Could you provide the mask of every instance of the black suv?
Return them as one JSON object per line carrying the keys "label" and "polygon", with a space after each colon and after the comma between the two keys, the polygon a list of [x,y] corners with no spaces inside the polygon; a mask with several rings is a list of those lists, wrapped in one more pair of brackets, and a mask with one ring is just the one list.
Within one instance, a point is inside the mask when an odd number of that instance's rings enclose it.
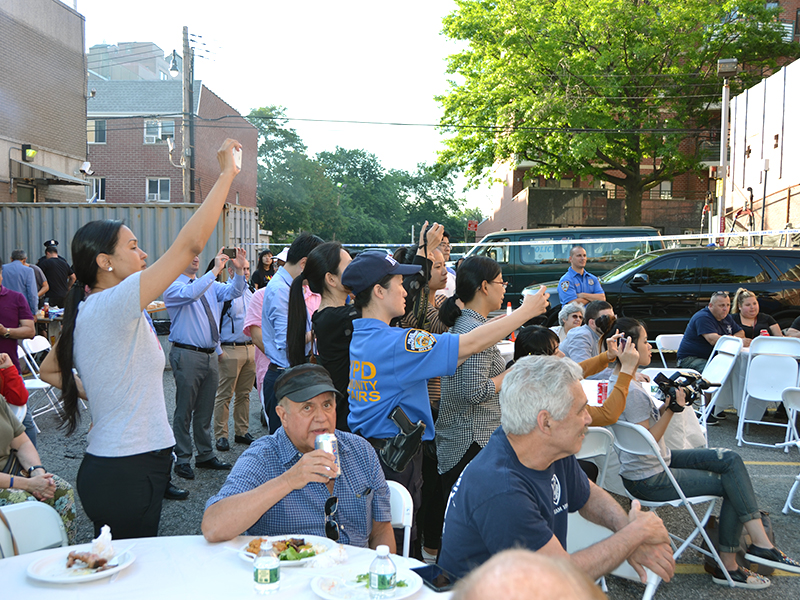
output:
{"label": "black suv", "polygon": [[[600,277],[607,301],[613,305],[617,315],[634,318],[645,322],[650,340],[661,334],[683,333],[688,322],[693,314],[708,304],[712,293],[716,291],[728,291],[732,297],[738,288],[743,287],[757,294],[761,311],[775,318],[782,329],[788,327],[796,317],[800,316],[800,249],[784,248],[687,248],[655,251],[634,259]],[[557,317],[560,307],[557,282],[547,282],[551,305],[544,322],[549,326],[558,324]],[[523,293],[538,291],[538,286],[529,286]]]}

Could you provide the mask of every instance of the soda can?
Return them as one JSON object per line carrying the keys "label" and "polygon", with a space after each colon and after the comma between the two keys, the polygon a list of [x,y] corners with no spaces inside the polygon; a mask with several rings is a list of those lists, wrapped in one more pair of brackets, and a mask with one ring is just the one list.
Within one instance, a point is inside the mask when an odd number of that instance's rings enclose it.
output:
{"label": "soda can", "polygon": [[318,435],[315,439],[315,449],[320,449],[328,453],[333,455],[336,465],[336,471],[335,476],[338,477],[341,473],[340,460],[338,450],[338,443],[335,434],[328,433]]}
{"label": "soda can", "polygon": [[598,382],[598,386],[597,401],[598,405],[602,406],[607,398],[608,394],[608,383],[609,382],[605,381]]}
{"label": "soda can", "polygon": [[759,335],[762,336],[768,336],[770,335],[768,330],[766,329],[762,329]]}

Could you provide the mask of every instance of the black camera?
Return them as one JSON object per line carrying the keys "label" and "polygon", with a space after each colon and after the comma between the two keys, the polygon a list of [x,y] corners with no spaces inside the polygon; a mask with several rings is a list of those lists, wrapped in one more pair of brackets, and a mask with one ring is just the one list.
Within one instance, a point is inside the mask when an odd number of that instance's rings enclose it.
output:
{"label": "black camera", "polygon": [[677,371],[671,377],[667,377],[662,373],[658,373],[653,380],[658,387],[656,394],[657,398],[668,404],[668,408],[674,412],[682,412],[685,407],[678,404],[676,398],[677,389],[681,388],[684,390],[686,406],[690,406],[696,401],[701,399],[703,391],[709,388],[712,384],[700,376],[685,372]]}

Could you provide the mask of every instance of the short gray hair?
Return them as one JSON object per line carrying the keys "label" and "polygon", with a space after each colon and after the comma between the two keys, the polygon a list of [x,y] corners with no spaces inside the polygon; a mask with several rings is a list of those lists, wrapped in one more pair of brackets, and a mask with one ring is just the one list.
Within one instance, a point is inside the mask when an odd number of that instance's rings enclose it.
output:
{"label": "short gray hair", "polygon": [[580,313],[583,318],[585,313],[585,309],[583,304],[579,302],[570,302],[561,308],[558,314],[558,319],[559,325],[563,326],[569,316],[575,313]]}
{"label": "short gray hair", "polygon": [[27,255],[25,251],[21,249],[16,249],[12,251],[11,256],[11,260],[13,261],[20,260],[25,260],[27,259]]}
{"label": "short gray hair", "polygon": [[525,435],[533,431],[537,426],[537,416],[543,410],[547,411],[556,421],[563,420],[568,414],[573,402],[573,398],[568,386],[583,379],[583,372],[580,366],[570,359],[553,356],[536,355],[520,358],[504,378],[499,398],[501,413],[501,424],[506,434]]}

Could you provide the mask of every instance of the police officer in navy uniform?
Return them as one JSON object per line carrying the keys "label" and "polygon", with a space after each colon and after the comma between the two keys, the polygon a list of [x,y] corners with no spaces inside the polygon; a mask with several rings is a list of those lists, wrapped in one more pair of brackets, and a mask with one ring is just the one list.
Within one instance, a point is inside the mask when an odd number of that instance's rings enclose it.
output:
{"label": "police officer in navy uniform", "polygon": [[[402,265],[383,252],[371,251],[360,253],[342,273],[342,283],[355,294],[355,306],[362,310],[362,318],[356,319],[350,348],[349,429],[368,439],[378,451],[401,432],[389,416],[393,409],[399,406],[412,423],[423,422],[426,427],[421,440],[433,440],[435,431],[427,390],[427,379],[434,377],[453,374],[458,366],[469,357],[497,343],[532,318],[545,312],[548,298],[543,286],[537,294],[526,297],[521,307],[505,318],[491,321],[463,335],[433,334],[422,330],[391,327],[390,321],[405,314],[406,291],[403,285],[403,276],[415,276],[419,271],[418,265]],[[408,489],[414,502],[415,512],[420,505],[422,482],[422,457],[420,444],[411,461],[402,472],[396,472],[380,460],[386,479],[397,481]],[[441,240],[442,226],[435,224],[431,229],[428,246],[436,248]],[[415,518],[412,527],[412,541],[416,534]]]}
{"label": "police officer in navy uniform", "polygon": [[579,302],[585,305],[592,301],[600,300],[605,301],[606,297],[597,277],[585,270],[587,255],[585,250],[581,245],[576,245],[571,248],[569,259],[570,267],[559,281],[559,294],[560,304],[564,306],[570,302]]}

